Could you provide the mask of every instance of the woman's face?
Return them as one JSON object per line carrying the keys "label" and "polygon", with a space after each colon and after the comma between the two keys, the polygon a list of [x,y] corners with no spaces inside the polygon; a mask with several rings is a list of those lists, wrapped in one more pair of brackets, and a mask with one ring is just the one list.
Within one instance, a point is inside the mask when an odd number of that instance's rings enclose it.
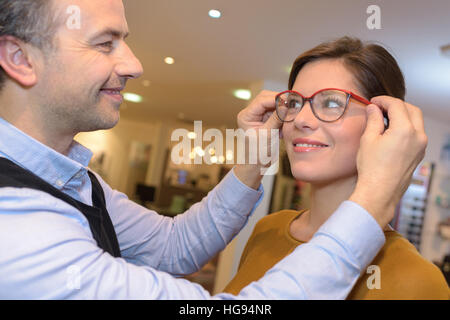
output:
{"label": "woman's face", "polygon": [[[284,123],[282,131],[293,175],[296,179],[312,183],[326,183],[343,178],[356,175],[356,158],[361,137],[365,128],[367,118],[364,104],[350,98],[345,115],[338,120],[330,123],[319,121],[312,112],[310,103],[306,102],[302,109],[292,122]],[[324,59],[308,63],[300,70],[292,89],[308,97],[317,91],[326,88],[337,88],[351,91],[358,95],[363,96],[351,74],[339,59]],[[326,145],[326,147],[314,148],[307,151],[295,144],[299,138],[314,140]]]}

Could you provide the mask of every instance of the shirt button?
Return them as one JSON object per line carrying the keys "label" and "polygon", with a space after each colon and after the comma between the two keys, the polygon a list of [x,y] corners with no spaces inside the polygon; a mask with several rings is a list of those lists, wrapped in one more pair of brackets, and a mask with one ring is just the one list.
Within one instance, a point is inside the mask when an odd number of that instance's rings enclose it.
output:
{"label": "shirt button", "polygon": [[61,180],[57,180],[56,183],[57,186],[62,187],[64,184],[65,183]]}

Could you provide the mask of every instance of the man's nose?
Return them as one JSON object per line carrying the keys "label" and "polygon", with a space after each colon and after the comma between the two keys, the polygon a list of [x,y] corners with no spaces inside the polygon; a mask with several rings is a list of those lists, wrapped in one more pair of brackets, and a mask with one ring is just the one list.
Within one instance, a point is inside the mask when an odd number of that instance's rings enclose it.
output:
{"label": "man's nose", "polygon": [[136,57],[126,43],[124,43],[121,51],[119,57],[118,56],[119,61],[116,66],[116,71],[119,76],[131,79],[139,78],[143,73],[143,67],[140,61]]}

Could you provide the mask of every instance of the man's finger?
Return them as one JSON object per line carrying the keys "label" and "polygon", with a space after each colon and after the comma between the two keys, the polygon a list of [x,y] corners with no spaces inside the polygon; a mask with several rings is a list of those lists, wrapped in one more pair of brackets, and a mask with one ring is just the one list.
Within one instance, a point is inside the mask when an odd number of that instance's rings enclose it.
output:
{"label": "man's finger", "polygon": [[417,107],[406,102],[405,103],[406,107],[408,111],[411,121],[416,131],[418,131],[421,133],[425,133],[424,121],[422,111]]}
{"label": "man's finger", "polygon": [[267,112],[276,110],[275,109],[275,99],[277,92],[267,91],[263,91],[265,92],[260,93],[251,103],[249,106],[251,114],[257,116],[262,116]]}
{"label": "man's finger", "polygon": [[387,112],[389,120],[389,128],[402,128],[407,125],[411,125],[411,121],[408,110],[406,108],[405,104],[402,100],[388,96],[378,96],[371,99],[371,103],[378,105],[380,107]]}
{"label": "man's finger", "polygon": [[272,112],[271,116],[265,121],[264,126],[265,128],[270,129],[280,129],[283,123],[278,117],[276,113],[277,112]]}
{"label": "man's finger", "polygon": [[380,109],[377,105],[371,104],[367,106],[367,113],[368,115],[366,127],[363,135],[362,138],[372,140],[383,133],[384,129],[383,115]]}

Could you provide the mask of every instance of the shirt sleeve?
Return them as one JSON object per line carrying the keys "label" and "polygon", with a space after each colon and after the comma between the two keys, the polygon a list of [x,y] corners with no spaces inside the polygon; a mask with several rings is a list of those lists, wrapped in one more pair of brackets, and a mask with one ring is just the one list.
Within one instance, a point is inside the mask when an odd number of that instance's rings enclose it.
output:
{"label": "shirt sleeve", "polygon": [[182,279],[176,279],[166,273],[147,266],[138,266],[120,258],[115,258],[99,249],[91,235],[87,221],[81,213],[67,204],[40,191],[25,189],[3,188],[0,194],[0,225],[8,227],[8,231],[0,234],[0,299],[223,299],[330,299],[343,298],[347,295],[363,267],[370,262],[384,242],[384,236],[380,228],[367,212],[355,204],[347,203],[340,207],[331,219],[320,229],[309,243],[301,246],[267,273],[263,278],[243,289],[239,295],[220,294],[212,297],[200,286]]}
{"label": "shirt sleeve", "polygon": [[107,204],[107,208],[116,231],[122,255],[127,261],[140,266],[147,266],[176,275],[185,275],[195,272],[211,259],[226,246],[245,225],[254,209],[262,199],[263,195],[262,184],[258,191],[248,187],[239,180],[232,169],[217,186],[200,202],[193,205],[188,211],[173,218],[165,217],[143,207],[129,200],[126,195],[112,189],[97,175],[103,187]]}

